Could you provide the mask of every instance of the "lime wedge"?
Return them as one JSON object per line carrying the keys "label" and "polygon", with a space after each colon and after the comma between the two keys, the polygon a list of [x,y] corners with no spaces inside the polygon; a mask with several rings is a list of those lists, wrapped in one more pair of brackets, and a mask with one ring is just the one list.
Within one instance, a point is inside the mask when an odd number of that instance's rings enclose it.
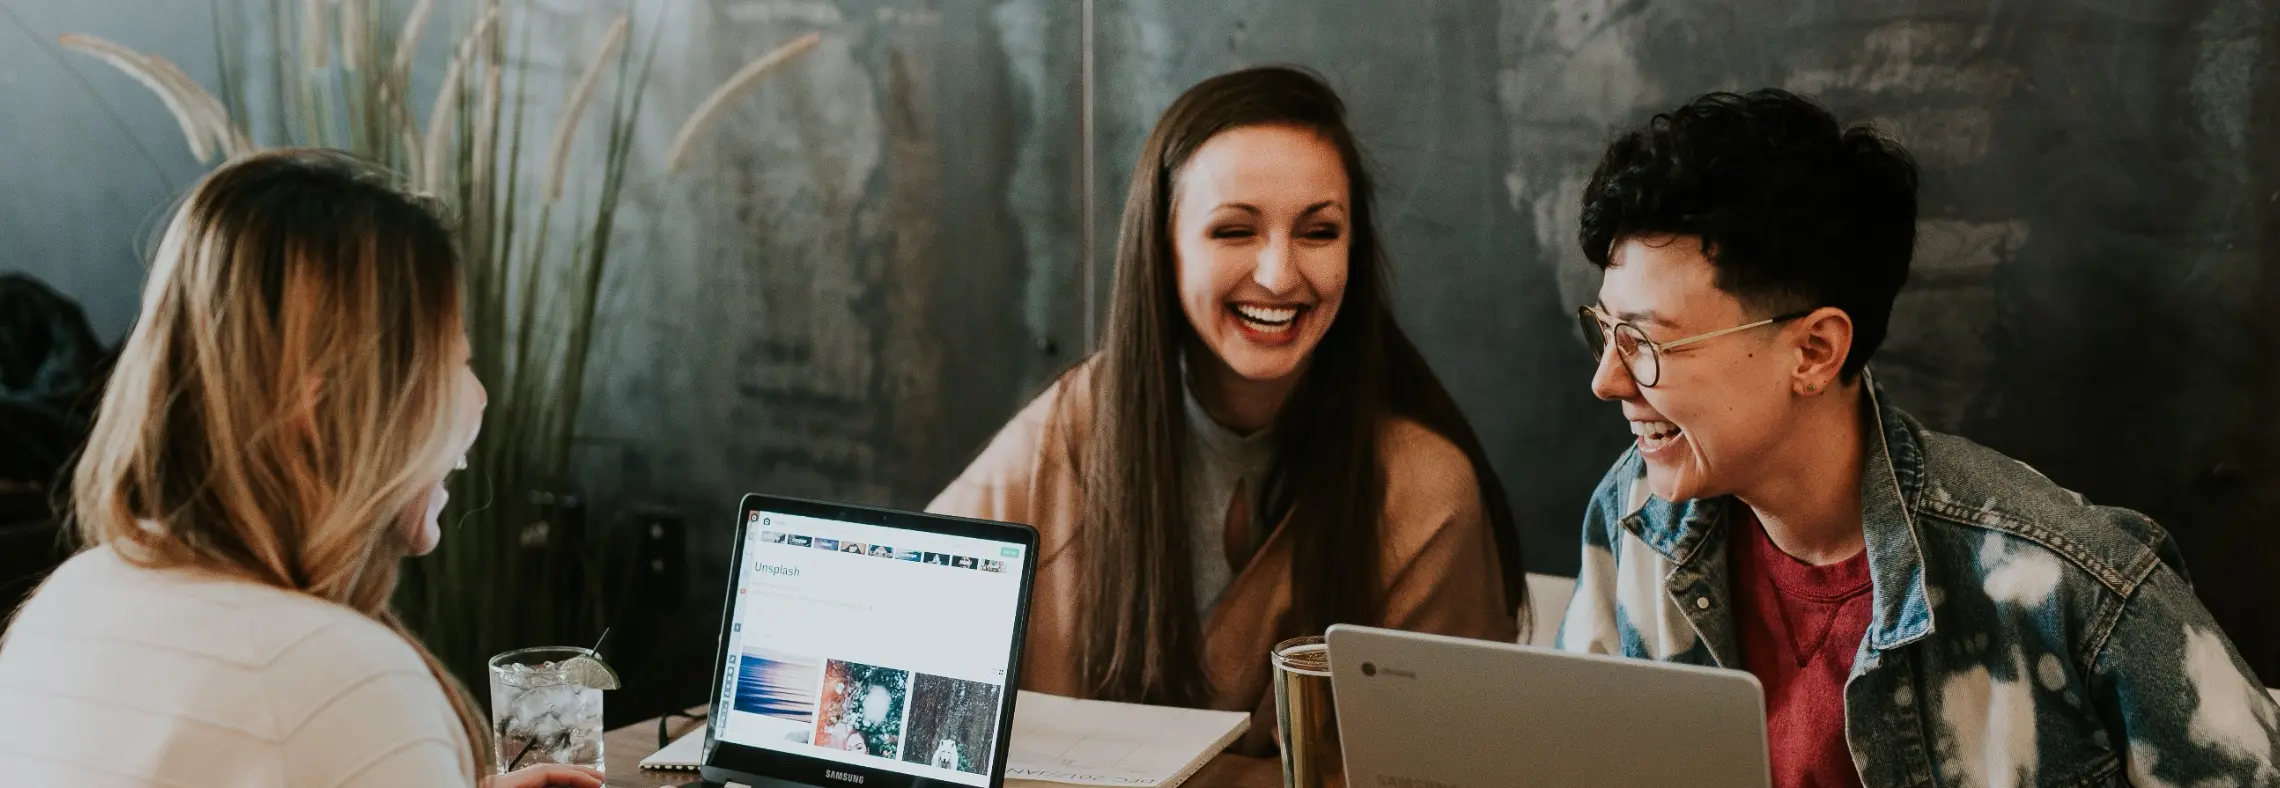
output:
{"label": "lime wedge", "polygon": [[588,656],[578,656],[562,663],[561,668],[570,681],[585,687],[600,690],[618,690],[621,685],[619,676],[610,666],[596,658]]}

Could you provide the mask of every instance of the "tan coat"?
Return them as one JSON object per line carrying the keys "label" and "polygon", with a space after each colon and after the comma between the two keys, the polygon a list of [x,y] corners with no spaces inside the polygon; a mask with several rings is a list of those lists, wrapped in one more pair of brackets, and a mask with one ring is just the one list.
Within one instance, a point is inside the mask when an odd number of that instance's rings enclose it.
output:
{"label": "tan coat", "polygon": [[[1039,530],[1040,547],[1021,683],[1023,689],[1079,697],[1085,695],[1078,666],[1081,569],[1076,527],[1082,507],[1081,481],[1072,462],[1081,455],[1091,420],[1090,363],[1064,377],[1016,415],[988,445],[979,458],[927,508],[931,512],[1027,524]],[[1452,442],[1409,420],[1388,422],[1381,444],[1389,474],[1381,539],[1386,620],[1379,624],[1399,629],[1510,642],[1516,639],[1516,614],[1503,603],[1500,570],[1470,461]],[[1247,565],[1239,569],[1203,626],[1204,663],[1214,694],[1207,705],[1217,710],[1251,710],[1254,724],[1238,750],[1271,753],[1275,718],[1268,652],[1290,611],[1292,527],[1287,519],[1267,536]]]}

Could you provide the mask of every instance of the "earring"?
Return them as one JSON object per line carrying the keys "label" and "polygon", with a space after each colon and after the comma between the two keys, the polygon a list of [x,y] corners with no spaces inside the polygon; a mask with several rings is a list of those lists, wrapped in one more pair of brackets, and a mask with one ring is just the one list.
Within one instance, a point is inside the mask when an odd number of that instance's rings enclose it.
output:
{"label": "earring", "polygon": [[1809,393],[1817,393],[1820,388],[1819,384],[1808,384],[1806,388]]}

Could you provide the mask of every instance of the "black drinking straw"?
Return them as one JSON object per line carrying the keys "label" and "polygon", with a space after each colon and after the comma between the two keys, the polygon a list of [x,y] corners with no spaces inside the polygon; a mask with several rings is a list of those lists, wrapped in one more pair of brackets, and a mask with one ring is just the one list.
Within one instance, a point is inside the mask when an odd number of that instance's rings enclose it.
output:
{"label": "black drinking straw", "polygon": [[524,747],[502,772],[512,772],[518,767],[524,757],[528,755],[531,750],[535,748],[536,740],[527,741]]}

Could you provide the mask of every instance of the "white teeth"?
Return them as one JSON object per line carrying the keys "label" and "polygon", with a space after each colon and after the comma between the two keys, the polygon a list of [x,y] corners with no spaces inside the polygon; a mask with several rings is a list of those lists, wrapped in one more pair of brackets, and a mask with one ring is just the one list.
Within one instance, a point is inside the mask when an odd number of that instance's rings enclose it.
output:
{"label": "white teeth", "polygon": [[1677,432],[1679,428],[1674,424],[1666,421],[1631,421],[1630,425],[1632,434],[1638,437],[1650,437]]}
{"label": "white teeth", "polygon": [[1287,324],[1294,320],[1300,311],[1294,307],[1263,307],[1238,304],[1233,307],[1242,317],[1252,322],[1277,327]]}
{"label": "white teeth", "polygon": [[1683,431],[1674,424],[1666,421],[1631,421],[1631,430],[1636,438],[1641,449],[1650,452],[1658,451],[1665,448],[1682,437]]}

